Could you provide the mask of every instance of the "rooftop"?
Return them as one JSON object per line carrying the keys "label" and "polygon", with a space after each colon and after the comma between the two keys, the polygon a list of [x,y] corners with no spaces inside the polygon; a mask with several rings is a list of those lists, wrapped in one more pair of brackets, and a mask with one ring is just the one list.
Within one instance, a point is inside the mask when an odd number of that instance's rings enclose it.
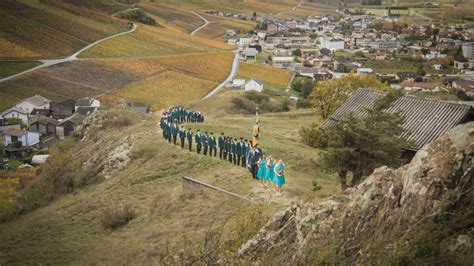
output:
{"label": "rooftop", "polygon": [[[411,142],[410,146],[405,148],[412,150],[418,150],[442,135],[450,129],[461,123],[469,114],[471,109],[469,106],[451,102],[430,100],[408,95],[404,95],[395,101],[386,111],[393,113],[398,112],[405,117],[405,121],[403,125],[404,133],[400,136]],[[321,126],[322,129],[327,128],[333,124],[339,119],[351,113],[359,117],[365,117],[367,108],[372,108],[377,100],[385,96],[386,92],[363,89],[359,89],[351,95],[348,100],[331,115]]]}

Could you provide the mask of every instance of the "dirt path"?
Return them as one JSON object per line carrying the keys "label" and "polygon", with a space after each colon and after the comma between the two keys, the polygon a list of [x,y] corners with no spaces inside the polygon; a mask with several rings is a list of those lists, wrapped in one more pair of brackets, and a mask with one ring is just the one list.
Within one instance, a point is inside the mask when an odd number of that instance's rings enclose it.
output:
{"label": "dirt path", "polygon": [[204,24],[201,26],[197,28],[189,34],[192,36],[193,36],[200,30],[205,27],[210,23],[207,19],[196,12],[191,12],[200,18],[204,21]]}
{"label": "dirt path", "polygon": [[36,67],[27,70],[7,77],[2,79],[0,79],[0,83],[1,83],[19,76],[47,67],[76,60],[77,60],[77,56],[86,50],[104,41],[120,36],[134,32],[138,28],[137,24],[133,23],[133,27],[130,30],[109,36],[102,39],[96,41],[84,47],[68,57],[60,59],[56,59],[38,60],[43,63],[42,64]]}

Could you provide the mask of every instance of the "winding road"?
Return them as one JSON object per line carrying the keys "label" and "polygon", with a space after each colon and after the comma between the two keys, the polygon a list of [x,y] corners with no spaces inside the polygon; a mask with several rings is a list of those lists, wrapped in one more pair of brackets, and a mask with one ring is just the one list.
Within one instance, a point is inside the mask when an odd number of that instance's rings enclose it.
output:
{"label": "winding road", "polygon": [[233,51],[234,53],[234,57],[232,65],[231,70],[228,77],[221,83],[215,88],[205,96],[201,99],[206,99],[212,96],[220,91],[225,85],[233,80],[237,72],[239,64],[239,55],[240,49],[237,49]]}
{"label": "winding road", "polygon": [[204,21],[204,24],[201,26],[197,28],[189,34],[192,36],[193,36],[200,30],[205,27],[210,23],[207,19],[196,12],[191,12],[200,18]]}
{"label": "winding road", "polygon": [[[220,91],[225,85],[233,80],[237,72],[239,64],[239,55],[240,49],[233,50],[234,54],[234,58],[232,64],[231,70],[227,78],[215,88],[211,91],[205,96],[201,99],[206,99],[212,96]],[[189,34],[193,36],[197,33],[197,32],[211,23],[207,19],[196,12],[191,12],[200,18],[204,21],[204,24],[196,29]]]}
{"label": "winding road", "polygon": [[68,57],[60,59],[53,59],[39,60],[42,64],[33,68],[27,70],[7,77],[2,79],[0,79],[0,83],[31,72],[35,71],[39,69],[59,64],[76,60],[78,59],[77,56],[86,50],[102,42],[116,37],[134,32],[138,28],[137,24],[133,23],[133,28],[128,31],[112,35],[96,41],[84,47]]}

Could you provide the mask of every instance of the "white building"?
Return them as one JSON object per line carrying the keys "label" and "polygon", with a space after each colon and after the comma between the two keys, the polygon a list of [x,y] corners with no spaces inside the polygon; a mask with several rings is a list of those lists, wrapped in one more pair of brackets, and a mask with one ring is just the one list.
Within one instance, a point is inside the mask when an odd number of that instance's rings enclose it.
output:
{"label": "white building", "polygon": [[20,119],[23,124],[28,125],[28,112],[22,109],[18,108],[14,106],[14,107],[8,109],[3,112],[2,111],[1,117],[5,119]]}
{"label": "white building", "polygon": [[263,31],[261,31],[257,33],[257,37],[260,39],[265,39],[265,38],[267,34],[267,33]]}
{"label": "white building", "polygon": [[100,108],[100,101],[94,98],[86,97],[84,98],[78,99],[75,104],[75,111],[77,111],[79,107],[89,107]]}
{"label": "white building", "polygon": [[6,145],[7,146],[15,142],[21,141],[22,146],[31,146],[39,143],[40,141],[40,134],[36,132],[32,132],[21,130],[13,129],[9,129],[11,130],[7,130],[2,133],[2,138],[5,146]]}
{"label": "white building", "polygon": [[474,59],[474,43],[466,43],[462,45],[462,52],[464,57],[468,59]]}
{"label": "white building", "polygon": [[30,113],[35,109],[49,109],[50,107],[50,100],[44,97],[39,95],[36,95],[19,102],[15,105],[18,108],[22,109],[28,113]]}
{"label": "white building", "polygon": [[339,40],[326,37],[320,37],[319,39],[321,48],[325,48],[331,50],[331,51],[342,50],[344,49],[344,44],[345,44],[343,40]]}
{"label": "white building", "polygon": [[232,87],[235,88],[242,89],[244,87],[245,83],[245,79],[234,79],[232,83]]}
{"label": "white building", "polygon": [[294,66],[294,57],[292,56],[274,56],[272,59],[272,63],[273,67],[282,68],[286,68]]}
{"label": "white building", "polygon": [[245,84],[245,91],[255,91],[262,92],[263,90],[264,85],[262,81],[257,79],[253,79],[251,80]]}
{"label": "white building", "polygon": [[371,68],[357,68],[357,73],[360,74],[364,74],[366,75],[371,74],[373,73],[373,69]]}

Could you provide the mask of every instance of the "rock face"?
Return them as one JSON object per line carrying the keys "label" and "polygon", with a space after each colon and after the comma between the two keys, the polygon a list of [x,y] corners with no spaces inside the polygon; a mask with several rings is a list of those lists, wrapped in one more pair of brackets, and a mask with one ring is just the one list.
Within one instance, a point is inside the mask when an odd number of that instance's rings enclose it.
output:
{"label": "rock face", "polygon": [[474,121],[453,129],[437,140],[418,151],[410,163],[395,170],[387,167],[380,167],[358,186],[347,190],[339,196],[331,198],[319,204],[296,204],[278,214],[265,225],[256,236],[240,248],[239,255],[242,259],[262,262],[271,261],[278,264],[405,264],[409,263],[436,264],[470,264],[474,259],[474,203],[473,187]]}

